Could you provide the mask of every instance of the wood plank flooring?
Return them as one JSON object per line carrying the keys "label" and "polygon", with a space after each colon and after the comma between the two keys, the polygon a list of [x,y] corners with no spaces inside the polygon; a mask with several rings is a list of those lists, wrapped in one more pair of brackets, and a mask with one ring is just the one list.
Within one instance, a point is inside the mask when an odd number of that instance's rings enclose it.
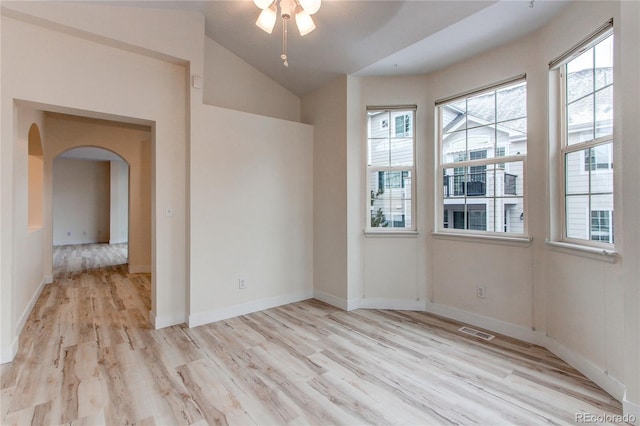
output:
{"label": "wood plank flooring", "polygon": [[498,335],[491,343],[460,334],[456,322],[423,313],[368,310],[344,312],[313,299],[191,329],[181,325],[153,331],[147,322],[150,305],[150,275],[126,273],[126,245],[84,245],[55,248],[56,277],[54,283],[45,287],[21,335],[20,350],[14,362],[1,366],[0,425],[55,425],[59,424],[154,425],[228,425],[485,424],[574,424],[578,412],[621,415],[620,403],[545,349]]}

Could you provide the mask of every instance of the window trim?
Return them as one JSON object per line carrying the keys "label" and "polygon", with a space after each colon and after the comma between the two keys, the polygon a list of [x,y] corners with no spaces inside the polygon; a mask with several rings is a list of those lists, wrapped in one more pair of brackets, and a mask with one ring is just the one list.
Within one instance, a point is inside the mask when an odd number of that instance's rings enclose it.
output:
{"label": "window trim", "polygon": [[[435,219],[433,235],[444,236],[448,235],[458,238],[479,238],[483,240],[527,241],[531,241],[528,230],[528,193],[526,189],[527,175],[527,154],[514,154],[502,156],[495,155],[490,158],[447,163],[443,163],[443,154],[442,137],[443,133],[442,122],[442,111],[441,106],[460,100],[481,95],[487,93],[497,91],[503,88],[521,83],[527,84],[527,74],[525,73],[479,88],[467,91],[457,95],[440,99],[435,102],[435,111],[436,149],[435,168],[437,189],[434,193]],[[441,193],[444,186],[444,169],[455,167],[467,167],[493,165],[497,168],[502,168],[501,165],[513,162],[522,162],[522,178],[524,183],[522,199],[524,216],[522,233],[486,231],[452,228],[444,228],[443,224],[445,199]],[[528,121],[528,110],[526,116],[522,118]],[[449,217],[449,225],[454,221]],[[505,198],[495,196],[491,199]],[[527,130],[527,143],[528,141],[528,128]]]}
{"label": "window trim", "polygon": [[[365,235],[390,235],[394,234],[399,235],[403,234],[408,235],[413,235],[417,234],[417,204],[416,200],[417,194],[416,153],[417,148],[416,143],[417,125],[416,121],[417,113],[417,105],[397,105],[391,106],[386,105],[382,106],[366,106],[366,112],[376,111],[389,113],[403,111],[407,114],[412,114],[411,132],[411,136],[395,136],[395,124],[391,125],[391,117],[389,117],[389,123],[388,127],[389,135],[389,139],[412,139],[412,166],[372,166],[368,164],[369,156],[369,150],[368,115],[365,121],[366,126],[365,131],[365,177],[364,181],[366,186],[364,191],[366,199],[364,212],[365,218],[365,224],[364,231]],[[369,200],[371,187],[371,173],[390,172],[404,172],[409,171],[411,175],[411,227],[398,228],[390,227],[371,227],[371,213]]]}
{"label": "window trim", "polygon": [[[587,239],[581,239],[568,236],[567,210],[566,206],[567,200],[567,194],[566,155],[583,151],[611,143],[611,162],[614,157],[614,128],[611,134],[595,138],[590,140],[569,145],[568,140],[567,93],[567,86],[565,73],[567,64],[588,50],[592,48],[610,36],[614,36],[613,25],[613,19],[611,19],[578,44],[549,64],[551,72],[555,72],[558,79],[558,95],[559,101],[557,118],[559,122],[558,129],[560,133],[556,142],[558,146],[558,169],[559,189],[558,208],[560,229],[559,234],[551,241],[560,244],[564,244],[564,248],[587,247],[609,253],[614,253],[615,241],[611,243],[606,243],[590,239],[591,230],[590,214],[591,210],[591,203],[587,208]],[[580,172],[590,175],[598,170],[584,170],[584,160],[580,166]],[[586,195],[590,197],[595,194],[591,191],[591,179],[588,177],[589,187],[588,194],[570,194],[573,195]],[[614,175],[611,183],[615,185],[615,169],[608,168]],[[615,201],[615,186],[610,192]],[[615,204],[611,211],[611,220],[615,211]],[[615,111],[612,125],[615,125]],[[615,81],[610,86],[615,86]]]}

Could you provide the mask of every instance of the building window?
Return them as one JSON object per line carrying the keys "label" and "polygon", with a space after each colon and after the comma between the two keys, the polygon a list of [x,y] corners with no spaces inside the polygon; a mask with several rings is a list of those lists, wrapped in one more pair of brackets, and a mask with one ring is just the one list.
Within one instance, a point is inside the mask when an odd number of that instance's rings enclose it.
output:
{"label": "building window", "polygon": [[583,151],[585,160],[584,165],[584,171],[608,170],[613,168],[612,155],[611,148],[612,148],[611,144],[606,144],[594,147]]}
{"label": "building window", "polygon": [[411,124],[413,120],[412,115],[408,114],[403,114],[395,117],[396,126],[395,127],[395,137],[407,137],[412,135],[412,128]]}
{"label": "building window", "polygon": [[562,214],[563,220],[563,239],[573,243],[590,244],[613,243],[613,214],[614,208],[613,159],[613,35],[610,27],[582,45],[557,66],[560,83],[560,96],[562,108],[560,119],[562,131],[561,147],[563,190]]}
{"label": "building window", "polygon": [[438,162],[443,190],[438,205],[438,230],[462,230],[469,233],[504,233],[521,235],[525,233],[525,222],[519,219],[524,210],[524,168],[527,146],[526,79],[522,76],[502,83],[474,91],[469,94],[436,102],[439,124],[439,149]]}
{"label": "building window", "polygon": [[414,131],[415,107],[386,108],[367,107],[367,190],[370,200],[367,210],[367,231],[381,232],[396,231],[416,231],[415,216],[415,192],[414,188],[415,176],[415,136]]}
{"label": "building window", "polygon": [[592,210],[590,218],[591,222],[590,229],[590,240],[608,243],[613,243],[613,221],[612,212],[609,210]]}
{"label": "building window", "polygon": [[469,229],[475,230],[486,231],[486,211],[480,210],[481,211],[475,210],[469,210]]}

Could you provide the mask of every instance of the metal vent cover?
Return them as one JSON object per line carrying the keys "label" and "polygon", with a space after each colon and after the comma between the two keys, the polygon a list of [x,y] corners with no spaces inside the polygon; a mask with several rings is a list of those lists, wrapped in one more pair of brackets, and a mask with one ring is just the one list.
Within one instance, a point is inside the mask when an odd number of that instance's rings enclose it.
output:
{"label": "metal vent cover", "polygon": [[477,337],[486,341],[490,341],[495,338],[495,336],[475,329],[466,326],[462,326],[457,330],[463,333],[471,335],[475,337]]}

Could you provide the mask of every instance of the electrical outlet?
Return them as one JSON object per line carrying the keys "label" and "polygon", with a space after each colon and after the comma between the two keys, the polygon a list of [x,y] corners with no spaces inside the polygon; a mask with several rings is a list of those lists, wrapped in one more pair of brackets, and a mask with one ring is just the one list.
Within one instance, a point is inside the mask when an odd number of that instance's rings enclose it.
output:
{"label": "electrical outlet", "polygon": [[246,283],[244,279],[239,279],[238,284],[238,288],[241,289],[245,289],[246,287]]}
{"label": "electrical outlet", "polygon": [[476,286],[476,293],[477,297],[481,298],[485,298],[486,296],[485,286]]}

